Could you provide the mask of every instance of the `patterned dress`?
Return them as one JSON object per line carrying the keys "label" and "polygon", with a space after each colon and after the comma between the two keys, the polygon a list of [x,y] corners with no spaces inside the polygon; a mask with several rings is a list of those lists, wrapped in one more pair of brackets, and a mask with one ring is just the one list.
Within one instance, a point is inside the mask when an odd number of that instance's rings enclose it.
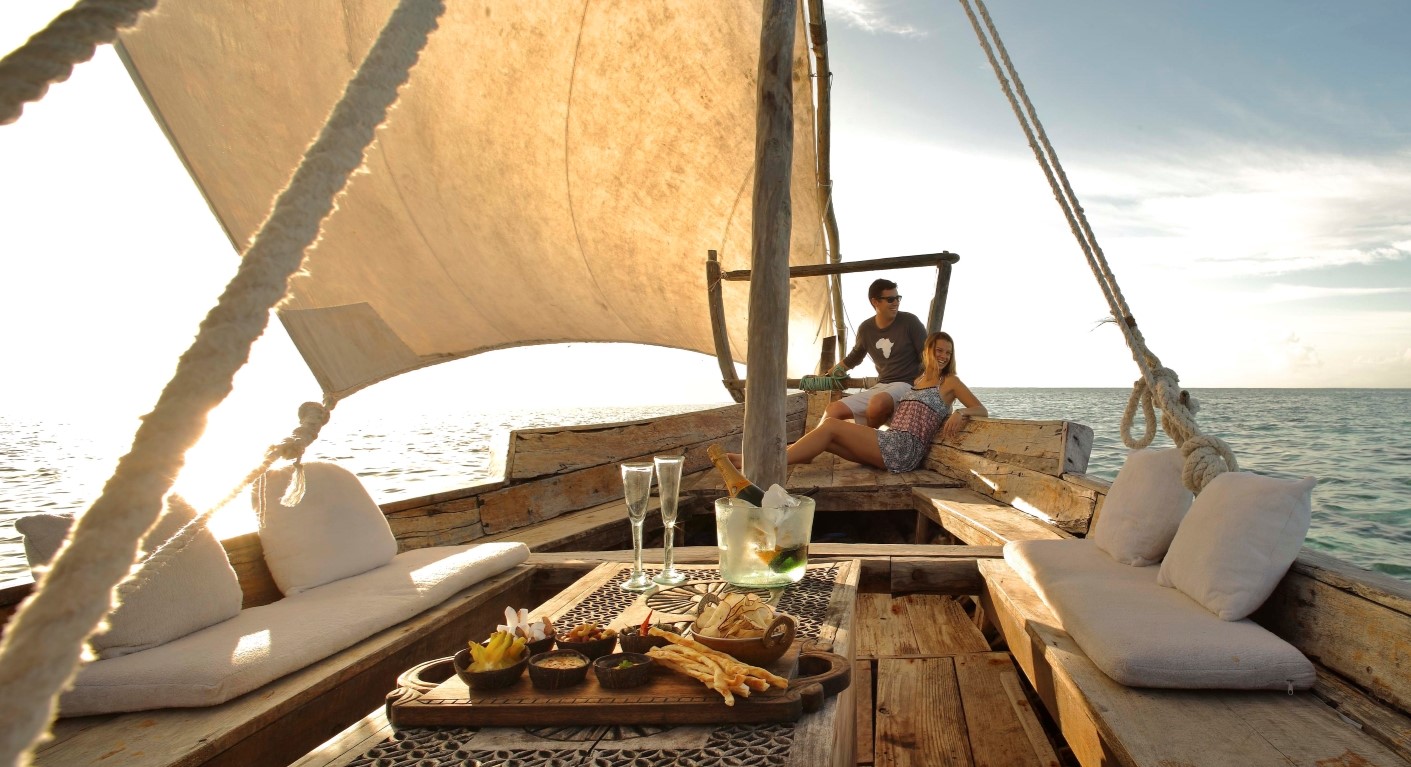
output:
{"label": "patterned dress", "polygon": [[896,473],[911,471],[919,466],[927,453],[932,441],[945,419],[950,413],[950,406],[944,403],[937,385],[921,389],[914,388],[897,403],[888,431],[878,431],[878,442],[885,466],[890,471]]}

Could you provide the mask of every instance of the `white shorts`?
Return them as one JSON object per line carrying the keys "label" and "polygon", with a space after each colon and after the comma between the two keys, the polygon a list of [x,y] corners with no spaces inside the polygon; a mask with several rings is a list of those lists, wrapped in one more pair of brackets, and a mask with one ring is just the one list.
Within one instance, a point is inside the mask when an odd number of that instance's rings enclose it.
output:
{"label": "white shorts", "polygon": [[840,401],[849,407],[855,420],[860,419],[864,422],[866,421],[866,413],[869,402],[877,393],[885,393],[891,396],[894,405],[904,396],[911,391],[913,385],[909,382],[893,382],[889,383],[879,383],[865,390],[845,397]]}

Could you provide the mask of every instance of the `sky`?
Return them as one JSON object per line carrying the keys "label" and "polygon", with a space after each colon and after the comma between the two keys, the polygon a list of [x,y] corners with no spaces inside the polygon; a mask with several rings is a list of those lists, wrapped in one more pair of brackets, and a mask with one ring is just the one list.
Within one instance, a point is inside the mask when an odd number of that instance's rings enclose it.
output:
{"label": "sky", "polygon": [[[990,9],[1152,350],[1191,387],[1411,387],[1411,51],[1402,38],[1411,24],[1411,6],[1401,0],[1194,2],[993,0]],[[960,373],[971,386],[1127,387],[1139,375],[1078,249],[957,3],[825,0],[833,80],[833,172],[844,260],[947,251],[958,253],[944,325],[956,338]],[[235,254],[110,49],[104,48],[14,124],[0,127],[0,320],[5,326],[0,413],[130,425],[148,409],[236,264]],[[340,405],[340,418],[426,407],[453,391],[463,406],[481,408],[724,402],[714,359],[693,353],[625,346],[575,345],[500,351],[414,373],[359,393]],[[318,389],[276,322],[212,424],[266,443],[288,430],[298,401],[318,398]],[[10,51],[67,5],[48,0],[0,3],[0,50]],[[625,373],[610,385],[564,386],[556,379],[506,381],[512,371],[549,364]],[[904,309],[925,317],[935,270],[920,269],[898,274]],[[843,282],[851,328],[871,314],[864,295],[871,274]]]}

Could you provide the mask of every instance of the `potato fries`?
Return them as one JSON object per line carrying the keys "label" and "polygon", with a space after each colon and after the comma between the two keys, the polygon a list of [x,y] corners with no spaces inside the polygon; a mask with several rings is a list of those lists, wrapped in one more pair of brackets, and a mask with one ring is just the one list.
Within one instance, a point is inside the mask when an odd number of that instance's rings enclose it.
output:
{"label": "potato fries", "polygon": [[649,633],[666,638],[670,645],[650,649],[647,654],[665,667],[701,682],[723,696],[726,706],[734,706],[736,694],[748,698],[752,691],[763,691],[772,686],[787,690],[788,681],[764,669],[742,663],[727,654],[716,651],[688,638],[653,627]]}

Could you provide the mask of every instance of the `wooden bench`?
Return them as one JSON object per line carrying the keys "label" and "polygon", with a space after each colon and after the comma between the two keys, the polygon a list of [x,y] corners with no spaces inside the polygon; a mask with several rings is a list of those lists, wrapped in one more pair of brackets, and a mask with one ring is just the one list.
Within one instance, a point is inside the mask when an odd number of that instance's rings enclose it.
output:
{"label": "wooden bench", "polygon": [[857,726],[858,764],[880,766],[919,764],[982,765],[1057,765],[1055,750],[1030,705],[1014,664],[1006,653],[993,651],[958,601],[948,596],[859,593],[855,613],[857,640],[853,685],[857,692]]}
{"label": "wooden bench", "polygon": [[925,543],[931,539],[929,522],[939,527],[952,537],[968,544],[988,546],[1000,546],[1012,540],[1035,540],[1073,538],[1071,534],[1006,504],[997,503],[991,498],[967,489],[939,489],[917,488],[913,490],[914,505],[918,513],[917,543]]}
{"label": "wooden bench", "polygon": [[33,762],[40,767],[74,767],[121,764],[125,767],[165,767],[179,765],[228,765],[232,767],[288,764],[364,715],[395,687],[396,677],[417,662],[450,654],[464,646],[465,637],[487,634],[502,619],[505,605],[531,605],[532,565],[522,565],[469,588],[415,618],[378,633],[349,648],[243,696],[217,706],[62,719],[53,726],[54,738],[40,747]]}
{"label": "wooden bench", "polygon": [[[1348,620],[1356,608],[1366,621],[1379,598],[1368,599],[1367,580],[1363,580],[1359,598],[1347,574],[1310,573],[1308,565],[1296,565],[1280,589],[1304,592],[1303,616],[1284,615],[1285,623],[1300,624],[1305,633],[1311,627],[1336,623],[1341,634],[1372,634],[1373,655],[1358,654],[1357,668],[1350,667],[1345,649],[1342,656],[1310,652],[1310,637],[1269,626],[1319,663],[1319,680],[1312,691],[1300,692],[1136,689],[1122,686],[1102,673],[1063,629],[1062,622],[1008,564],[998,559],[979,562],[986,586],[981,605],[1007,639],[1009,648],[1083,766],[1111,765],[1165,767],[1172,765],[1307,765],[1311,767],[1363,767],[1411,764],[1411,722],[1397,706],[1370,696],[1351,681],[1375,674],[1385,696],[1394,700],[1406,694],[1411,669],[1399,662],[1404,656],[1411,617],[1401,611],[1385,611],[1369,624]],[[1389,586],[1403,601],[1409,589],[1374,579],[1378,587]],[[1288,604],[1276,597],[1264,610],[1283,610]],[[1353,608],[1349,596],[1363,603]]]}

